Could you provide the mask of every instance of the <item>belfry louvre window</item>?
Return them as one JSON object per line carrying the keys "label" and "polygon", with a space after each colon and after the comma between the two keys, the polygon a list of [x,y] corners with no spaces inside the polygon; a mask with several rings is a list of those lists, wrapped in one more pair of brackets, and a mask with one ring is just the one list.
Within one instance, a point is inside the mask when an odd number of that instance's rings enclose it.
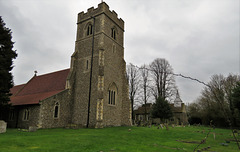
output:
{"label": "belfry louvre window", "polygon": [[93,32],[93,27],[90,23],[87,28],[87,36],[92,34]]}
{"label": "belfry louvre window", "polygon": [[116,92],[112,90],[109,90],[109,99],[108,104],[113,105],[117,104],[116,103]]}
{"label": "belfry louvre window", "polygon": [[111,37],[116,40],[116,30],[113,28],[112,27]]}
{"label": "belfry louvre window", "polygon": [[29,110],[27,109],[24,110],[23,120],[25,121],[29,120]]}

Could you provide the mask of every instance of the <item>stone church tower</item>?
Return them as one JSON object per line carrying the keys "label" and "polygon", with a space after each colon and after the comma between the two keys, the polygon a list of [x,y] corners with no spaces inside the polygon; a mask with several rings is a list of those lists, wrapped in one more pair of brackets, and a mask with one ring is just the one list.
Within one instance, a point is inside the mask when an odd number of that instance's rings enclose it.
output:
{"label": "stone church tower", "polygon": [[75,51],[71,58],[71,63],[70,72],[67,81],[67,86],[70,91],[72,104],[71,105],[71,113],[72,123],[84,127],[96,127],[128,125],[131,125],[131,107],[128,95],[128,84],[126,78],[126,64],[124,58],[124,48],[123,44],[124,38],[124,21],[118,18],[117,13],[109,10],[109,6],[104,2],[98,4],[98,8],[94,9],[93,7],[88,9],[86,13],[82,12],[78,14],[77,28],[77,32],[75,46]]}
{"label": "stone church tower", "polygon": [[[8,114],[4,114],[4,119],[8,122],[8,127],[19,128],[31,128],[29,127],[44,128],[71,127],[94,127],[99,128],[109,126],[114,126],[131,125],[131,104],[128,95],[128,85],[126,77],[126,64],[124,60],[124,48],[123,44],[124,32],[124,21],[118,18],[115,11],[110,11],[108,5],[103,2],[98,5],[98,8],[89,8],[86,13],[82,12],[78,14],[77,29],[77,33],[75,45],[75,50],[71,58],[71,65],[70,69],[66,69],[38,76],[34,75],[27,83],[15,86],[11,90],[12,95],[9,104],[11,104]],[[3,118],[3,112],[0,110],[0,119]]]}

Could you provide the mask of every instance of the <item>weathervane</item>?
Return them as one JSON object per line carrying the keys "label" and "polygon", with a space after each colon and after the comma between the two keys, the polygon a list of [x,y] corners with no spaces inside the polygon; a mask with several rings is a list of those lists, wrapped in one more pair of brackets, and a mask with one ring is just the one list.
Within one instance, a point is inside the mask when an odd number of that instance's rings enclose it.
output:
{"label": "weathervane", "polygon": [[37,71],[35,69],[34,74],[35,72],[35,77],[37,75]]}

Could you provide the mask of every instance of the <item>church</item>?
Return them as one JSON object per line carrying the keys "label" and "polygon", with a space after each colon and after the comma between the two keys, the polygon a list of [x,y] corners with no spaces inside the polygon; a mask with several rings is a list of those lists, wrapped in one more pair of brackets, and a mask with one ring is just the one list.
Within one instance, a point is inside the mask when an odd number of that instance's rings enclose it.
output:
{"label": "church", "polygon": [[[178,91],[177,90],[176,97],[173,103],[170,103],[170,107],[172,111],[173,115],[174,116],[170,119],[168,121],[169,124],[182,125],[188,125],[188,119],[186,110],[186,106],[185,105],[181,99]],[[143,123],[146,121],[152,120],[152,123],[155,124],[165,123],[166,122],[162,121],[158,118],[151,118],[152,103],[146,103],[148,104],[144,104],[140,107],[138,109],[134,110],[134,120],[136,124],[140,124],[142,121]]]}
{"label": "church", "polygon": [[104,1],[96,8],[90,7],[85,14],[83,11],[78,14],[77,25],[77,34],[75,44],[75,50],[71,57],[71,64],[69,69],[65,69],[42,75],[35,74],[27,83],[15,86],[11,89],[12,96],[10,102],[11,106],[8,117],[8,127],[19,128],[27,128],[31,127],[44,128],[52,128],[73,126],[78,127],[83,127],[100,128],[110,126],[130,126],[132,123],[131,112],[132,114],[131,104],[128,95],[128,83],[126,77],[126,64],[124,58],[124,22],[117,14],[114,10],[110,11],[108,6]]}

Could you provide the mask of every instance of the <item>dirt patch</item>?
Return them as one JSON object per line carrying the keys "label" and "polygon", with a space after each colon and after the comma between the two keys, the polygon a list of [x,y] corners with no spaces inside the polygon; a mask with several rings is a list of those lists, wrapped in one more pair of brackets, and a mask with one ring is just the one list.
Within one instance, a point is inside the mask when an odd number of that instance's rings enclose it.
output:
{"label": "dirt patch", "polygon": [[153,145],[156,146],[157,146],[167,149],[180,150],[181,150],[181,148],[177,148],[165,146],[156,144]]}
{"label": "dirt patch", "polygon": [[177,140],[175,141],[186,143],[196,144],[200,144],[200,142],[198,141],[187,141],[181,140]]}
{"label": "dirt patch", "polygon": [[[236,142],[236,140],[234,139],[225,139],[225,141],[229,141]],[[238,139],[238,142],[240,142],[240,139]]]}

